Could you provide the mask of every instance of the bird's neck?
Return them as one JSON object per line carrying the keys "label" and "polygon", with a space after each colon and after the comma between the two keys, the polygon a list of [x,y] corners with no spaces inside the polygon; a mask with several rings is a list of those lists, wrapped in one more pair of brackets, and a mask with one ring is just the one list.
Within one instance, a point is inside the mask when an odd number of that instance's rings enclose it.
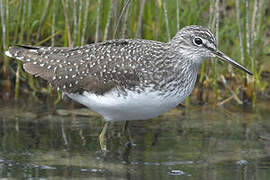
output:
{"label": "bird's neck", "polygon": [[167,43],[167,44],[171,53],[172,54],[176,54],[178,58],[176,59],[182,61],[186,61],[194,66],[198,69],[204,60],[204,58],[196,53],[193,52],[188,45],[181,41],[179,42],[176,40],[172,40]]}
{"label": "bird's neck", "polygon": [[181,94],[183,90],[184,94],[189,94],[193,88],[196,81],[197,73],[197,65],[193,63],[192,59],[187,58],[180,53],[171,49],[169,49],[166,53],[166,57],[161,59],[163,60],[157,64],[156,63],[156,67],[159,67],[158,71],[154,74],[154,78],[158,79],[162,78],[163,79],[159,84],[161,88],[162,89],[166,91],[172,92],[172,94]]}

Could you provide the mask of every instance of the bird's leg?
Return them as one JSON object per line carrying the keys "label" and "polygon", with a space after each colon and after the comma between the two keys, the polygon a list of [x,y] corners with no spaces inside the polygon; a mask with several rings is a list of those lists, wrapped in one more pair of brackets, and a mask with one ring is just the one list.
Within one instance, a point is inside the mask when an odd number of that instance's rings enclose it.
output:
{"label": "bird's leg", "polygon": [[126,146],[127,144],[128,146],[132,144],[131,139],[130,132],[128,128],[129,121],[125,121],[124,124],[123,129],[123,133],[125,136],[127,140]]}
{"label": "bird's leg", "polygon": [[106,133],[109,123],[110,122],[105,122],[105,124],[99,136],[99,140],[101,149],[103,151],[107,151],[107,144]]}
{"label": "bird's leg", "polygon": [[127,129],[129,122],[130,121],[124,121],[123,132],[125,133]]}

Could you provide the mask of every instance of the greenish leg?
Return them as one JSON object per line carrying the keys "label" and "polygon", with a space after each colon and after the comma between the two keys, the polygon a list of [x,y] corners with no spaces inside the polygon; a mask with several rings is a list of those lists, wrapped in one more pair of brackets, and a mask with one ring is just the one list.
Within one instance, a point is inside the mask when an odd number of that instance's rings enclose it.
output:
{"label": "greenish leg", "polygon": [[129,121],[125,121],[124,124],[123,130],[123,134],[124,134],[127,141],[128,146],[130,144],[132,144],[130,132],[128,128]]}
{"label": "greenish leg", "polygon": [[125,133],[127,131],[128,127],[129,121],[125,121],[124,123],[123,132]]}
{"label": "greenish leg", "polygon": [[107,144],[106,133],[109,123],[110,122],[105,122],[105,124],[99,136],[99,140],[101,149],[103,151],[107,151]]}

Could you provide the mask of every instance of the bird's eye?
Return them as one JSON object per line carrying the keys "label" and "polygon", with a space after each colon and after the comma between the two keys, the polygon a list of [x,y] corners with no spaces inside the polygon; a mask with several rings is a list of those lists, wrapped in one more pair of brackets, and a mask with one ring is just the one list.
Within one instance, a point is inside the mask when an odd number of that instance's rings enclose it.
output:
{"label": "bird's eye", "polygon": [[203,43],[201,38],[197,37],[193,39],[194,44],[197,45],[202,45],[202,43]]}

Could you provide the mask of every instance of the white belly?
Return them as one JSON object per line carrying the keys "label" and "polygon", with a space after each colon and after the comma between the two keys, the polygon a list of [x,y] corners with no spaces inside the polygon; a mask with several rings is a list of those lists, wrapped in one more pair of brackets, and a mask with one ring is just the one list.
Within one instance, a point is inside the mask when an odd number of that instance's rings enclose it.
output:
{"label": "white belly", "polygon": [[140,120],[149,119],[160,115],[166,112],[175,107],[188,96],[190,92],[185,94],[179,94],[172,96],[159,96],[159,92],[151,91],[151,88],[147,88],[145,93],[139,93],[132,91],[128,91],[126,96],[123,95],[119,96],[117,90],[113,90],[103,95],[96,95],[92,93],[85,91],[81,94],[67,94],[67,96],[76,101],[84,105],[103,116],[104,120],[109,121],[134,120]]}

